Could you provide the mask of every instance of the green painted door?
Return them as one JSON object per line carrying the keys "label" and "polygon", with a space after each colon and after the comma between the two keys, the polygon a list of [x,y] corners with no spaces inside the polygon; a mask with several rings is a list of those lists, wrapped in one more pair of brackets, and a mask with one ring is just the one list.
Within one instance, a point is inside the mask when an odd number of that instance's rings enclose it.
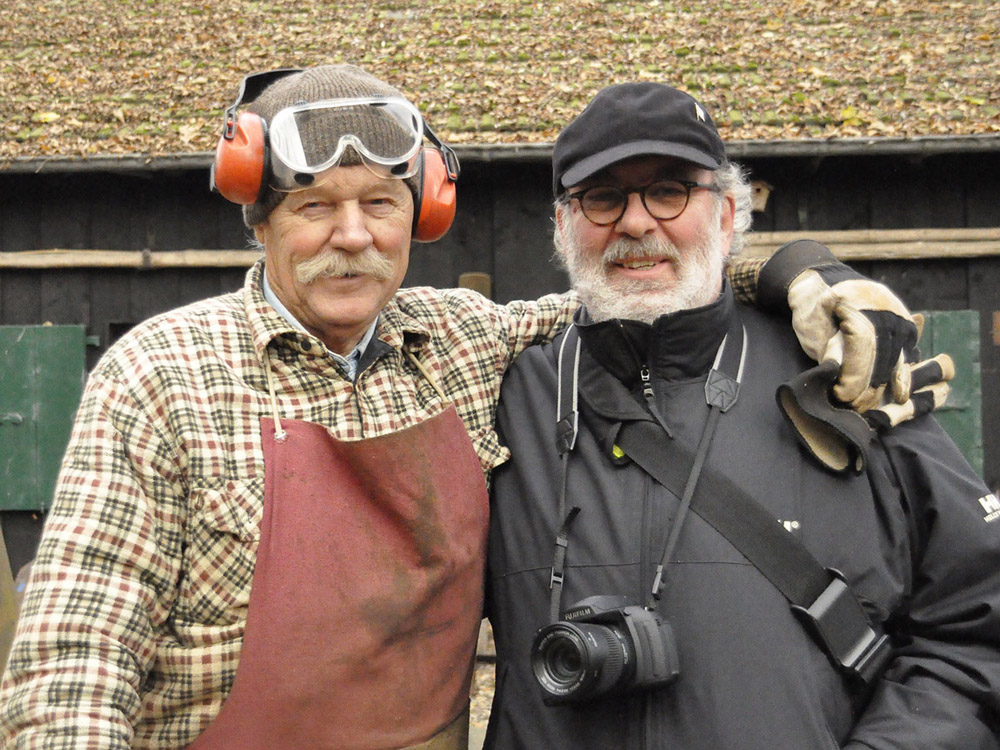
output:
{"label": "green painted door", "polygon": [[956,372],[946,404],[935,412],[937,419],[959,447],[974,470],[982,477],[984,469],[984,459],[982,435],[982,401],[980,363],[980,331],[978,310],[925,312],[925,326],[920,342],[921,354],[926,358],[941,353],[948,353],[955,362]]}
{"label": "green painted door", "polygon": [[86,336],[84,326],[0,326],[0,477],[0,510],[45,510],[50,505],[60,465],[70,434],[73,418],[80,401],[85,374]]}

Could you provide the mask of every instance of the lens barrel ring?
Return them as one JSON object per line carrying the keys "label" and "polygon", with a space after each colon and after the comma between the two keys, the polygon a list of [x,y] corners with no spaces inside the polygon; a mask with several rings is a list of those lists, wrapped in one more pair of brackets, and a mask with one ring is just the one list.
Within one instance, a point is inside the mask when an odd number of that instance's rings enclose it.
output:
{"label": "lens barrel ring", "polygon": [[577,701],[611,692],[630,680],[635,666],[635,654],[633,645],[619,629],[602,624],[561,622],[544,627],[537,635],[531,654],[531,667],[543,691],[553,699],[561,701]]}

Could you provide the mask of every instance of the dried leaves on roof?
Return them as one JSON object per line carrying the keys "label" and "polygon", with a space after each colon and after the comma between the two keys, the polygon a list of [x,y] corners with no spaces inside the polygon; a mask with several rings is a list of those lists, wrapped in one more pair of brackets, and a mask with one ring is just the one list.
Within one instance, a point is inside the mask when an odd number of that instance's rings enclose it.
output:
{"label": "dried leaves on roof", "polygon": [[186,153],[214,149],[223,109],[232,99],[244,73],[280,67],[354,61],[410,94],[442,136],[455,143],[546,143],[605,84],[630,80],[659,80],[686,89],[708,104],[726,139],[762,139],[962,135],[1000,132],[1000,5],[993,0],[684,0],[673,2],[419,0],[408,2],[339,2],[152,0],[8,0],[0,20],[0,105],[3,109],[0,157]]}

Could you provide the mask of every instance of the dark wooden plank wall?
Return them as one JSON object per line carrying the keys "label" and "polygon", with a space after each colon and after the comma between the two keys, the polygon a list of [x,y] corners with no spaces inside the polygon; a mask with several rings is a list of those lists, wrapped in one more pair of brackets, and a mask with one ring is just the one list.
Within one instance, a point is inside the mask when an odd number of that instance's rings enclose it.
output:
{"label": "dark wooden plank wall", "polygon": [[[207,168],[94,171],[45,169],[34,171],[0,171],[0,252],[51,248],[136,250],[241,249],[249,238],[236,207],[208,191]],[[766,211],[755,215],[755,227],[761,231],[816,230],[1000,226],[1000,150],[977,152],[772,156],[766,148],[735,155],[758,178],[774,186]],[[545,156],[517,159],[464,158],[457,223],[439,243],[413,246],[406,284],[457,285],[460,274],[471,271],[489,273],[497,301],[530,297],[565,288],[565,277],[552,261],[550,172]],[[240,287],[245,269],[142,270],[0,270],[0,324],[83,323],[102,345],[87,354],[91,367],[104,347],[132,324],[174,306]],[[985,475],[993,487],[1000,485],[1000,345],[995,343],[994,312],[1000,310],[1000,258],[857,263],[859,270],[892,285],[913,309],[975,309],[980,311]],[[31,538],[37,519],[2,519],[8,536]]]}

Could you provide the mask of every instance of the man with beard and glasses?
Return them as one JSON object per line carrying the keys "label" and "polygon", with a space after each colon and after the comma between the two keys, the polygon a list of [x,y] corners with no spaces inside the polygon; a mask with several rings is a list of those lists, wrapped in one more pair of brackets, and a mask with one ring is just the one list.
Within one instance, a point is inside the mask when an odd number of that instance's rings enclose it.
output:
{"label": "man with beard and glasses", "polygon": [[[401,289],[412,240],[430,241],[446,232],[454,215],[458,161],[400,92],[354,66],[340,65],[248,75],[228,112],[213,171],[214,184],[225,197],[244,206],[244,219],[264,251],[240,290],[160,315],[139,325],[111,346],[89,377],[28,588],[0,697],[0,745],[9,748],[238,748],[242,750],[465,749],[470,682],[481,615],[488,505],[484,475],[508,457],[492,426],[500,379],[515,355],[564,328],[578,304],[572,293],[500,306],[469,290]],[[857,356],[844,365],[842,380],[862,395],[890,379],[900,340],[916,339],[916,326],[897,300],[885,298],[888,327],[844,328]],[[817,330],[856,308],[830,288],[831,308],[814,308]],[[740,273],[742,293],[750,294],[760,264],[746,263]],[[856,303],[885,294],[881,285],[859,281],[869,290]]]}
{"label": "man with beard and glasses", "polygon": [[[829,391],[835,367],[810,368],[784,323],[735,302],[722,268],[740,249],[750,224],[750,189],[743,171],[729,160],[706,107],[685,93],[661,84],[638,82],[605,88],[559,136],[553,152],[556,247],[583,305],[564,334],[519,356],[504,376],[497,416],[498,433],[512,457],[492,473],[486,609],[496,638],[497,684],[485,746],[489,750],[570,749],[755,750],[821,748],[962,750],[1000,748],[1000,529],[995,498],[930,415],[878,432],[856,461],[838,465],[798,434],[814,420],[846,425],[863,417],[842,410]],[[936,360],[914,369],[914,384],[946,361]],[[801,242],[788,249],[829,255],[817,243]],[[816,295],[822,271],[807,284]]]}

